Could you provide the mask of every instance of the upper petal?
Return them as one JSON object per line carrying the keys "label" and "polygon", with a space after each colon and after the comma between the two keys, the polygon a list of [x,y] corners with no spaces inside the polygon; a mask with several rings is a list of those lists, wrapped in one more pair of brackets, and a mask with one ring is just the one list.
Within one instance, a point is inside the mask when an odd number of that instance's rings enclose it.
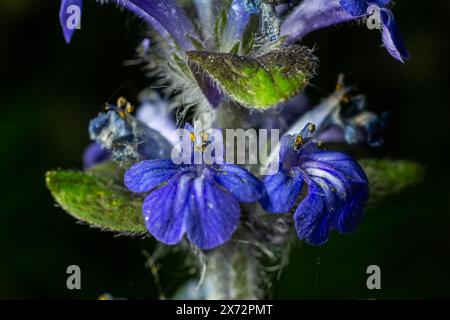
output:
{"label": "upper petal", "polygon": [[312,168],[331,171],[344,174],[345,179],[362,183],[368,184],[368,179],[364,171],[359,164],[352,159],[348,154],[340,152],[327,151],[321,150],[316,149],[316,151],[312,151],[303,157],[302,169],[308,168]]}
{"label": "upper petal", "polygon": [[339,0],[304,0],[301,4],[297,6],[281,25],[281,36],[287,36],[287,43],[292,43],[302,38],[309,33],[316,30],[340,23],[354,19],[354,16],[349,13],[342,8]]}
{"label": "upper petal", "polygon": [[214,180],[211,173],[206,173],[201,177],[194,179],[191,197],[191,208],[196,208],[191,210],[187,224],[187,233],[189,240],[202,249],[211,249],[221,245],[229,240],[237,228],[239,222],[240,212],[240,207],[238,202],[233,195],[220,187]]}
{"label": "upper petal", "polygon": [[360,16],[366,13],[368,6],[367,1],[365,0],[340,0],[340,5],[341,3],[342,8],[352,15],[355,16]]}
{"label": "upper petal", "polygon": [[130,167],[126,172],[124,178],[124,182],[127,188],[132,191],[138,193],[150,191],[162,183],[167,181],[177,174],[181,174],[189,171],[189,167],[182,166],[174,164],[171,159],[160,159],[156,160],[148,160],[137,163]]}
{"label": "upper petal", "polygon": [[260,180],[248,171],[240,166],[231,164],[214,165],[213,170],[215,171],[214,180],[217,182],[230,192],[239,202],[253,202],[262,197],[264,188]]}
{"label": "upper petal", "polygon": [[145,101],[137,110],[136,114],[136,118],[141,121],[145,124],[152,129],[157,131],[171,143],[174,145],[178,142],[174,134],[176,127],[174,120],[171,116],[169,106],[169,102],[157,96],[153,98]]}
{"label": "upper petal", "polygon": [[178,179],[173,179],[165,186],[151,193],[144,201],[142,209],[147,230],[158,240],[169,245],[175,244],[181,241],[186,230],[187,220],[190,210],[191,212],[190,201],[190,195],[192,179],[189,175],[184,175]]}
{"label": "upper petal", "polygon": [[123,6],[145,20],[147,20],[150,25],[153,25],[153,19],[156,19],[171,35],[180,46],[181,47],[186,50],[191,50],[195,48],[188,36],[196,37],[194,26],[186,15],[181,7],[177,4],[176,0],[129,0],[125,1],[121,0],[113,0],[119,5]]}
{"label": "upper petal", "polygon": [[409,54],[399,30],[396,24],[392,13],[389,10],[385,9],[381,11],[381,14],[383,23],[382,36],[383,43],[387,50],[393,57],[401,62],[403,62],[409,58]]}
{"label": "upper petal", "polygon": [[75,30],[80,27],[75,25],[76,22],[80,22],[83,4],[83,0],[62,0],[61,3],[59,15],[60,23],[63,30],[63,34],[65,39],[67,43],[70,43],[72,37],[75,31]]}

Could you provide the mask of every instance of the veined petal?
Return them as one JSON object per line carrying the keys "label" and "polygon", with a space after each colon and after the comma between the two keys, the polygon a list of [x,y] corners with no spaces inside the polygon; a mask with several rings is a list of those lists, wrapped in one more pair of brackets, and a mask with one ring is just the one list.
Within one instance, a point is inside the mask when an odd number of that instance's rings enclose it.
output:
{"label": "veined petal", "polygon": [[190,195],[192,180],[191,176],[183,175],[181,178],[172,180],[165,186],[158,189],[150,194],[145,200],[142,208],[145,222],[147,229],[157,240],[170,245],[175,244],[181,241],[186,230],[187,220],[190,210],[191,212],[190,201]]}
{"label": "veined petal", "polygon": [[368,179],[364,171],[358,163],[353,160],[350,156],[344,153],[338,152],[327,151],[319,150],[314,151],[316,152],[312,152],[302,158],[302,168],[315,168],[337,172],[341,172],[346,175],[346,179],[349,179],[354,181],[360,183],[368,184]]}
{"label": "veined petal", "polygon": [[332,208],[333,203],[327,203],[327,195],[329,201],[334,198],[325,183],[322,187],[314,181],[311,180],[308,185],[308,195],[299,205],[294,215],[294,219],[298,237],[302,240],[313,245],[321,245],[328,241],[329,235],[332,229],[332,214],[330,211],[330,207]]}
{"label": "veined petal", "polygon": [[335,229],[344,234],[352,232],[357,228],[362,221],[365,206],[369,196],[367,177],[361,167],[347,155],[335,152],[319,151],[311,155],[305,156],[302,163],[301,168],[305,175],[309,190],[308,195],[299,205],[294,216],[299,237],[311,244],[320,245],[327,241],[331,231]]}
{"label": "veined petal", "polygon": [[342,208],[342,212],[337,221],[336,228],[341,234],[346,234],[354,232],[361,223],[364,217],[363,213],[366,205],[368,201],[369,195],[368,184],[358,183],[352,190],[351,197],[344,203],[344,207]]}
{"label": "veined petal", "polygon": [[295,170],[285,171],[283,170],[273,175],[267,176],[264,180],[264,185],[266,190],[266,194],[260,201],[262,208],[268,212],[277,213],[288,213],[294,205],[302,189],[304,181],[300,170]]}
{"label": "veined petal", "polygon": [[387,50],[393,57],[401,62],[403,62],[409,58],[409,54],[407,50],[399,30],[396,24],[392,13],[389,10],[385,9],[381,11],[381,15],[383,23],[382,36],[383,43]]}
{"label": "veined petal", "polygon": [[189,167],[175,165],[171,159],[159,159],[157,160],[146,160],[135,164],[126,171],[124,178],[125,186],[131,191],[139,193],[148,192],[162,183],[167,181],[177,174],[181,174],[189,172]]}
{"label": "veined petal", "polygon": [[221,245],[229,240],[237,228],[239,222],[240,212],[240,207],[238,202],[231,193],[221,188],[214,180],[211,173],[206,172],[203,176],[194,180],[191,198],[191,209],[195,204],[195,209],[191,210],[187,224],[187,233],[189,240],[202,249],[211,249]]}
{"label": "veined petal", "polygon": [[214,179],[218,183],[231,193],[239,202],[253,202],[262,197],[264,188],[261,182],[255,176],[245,169],[237,165],[229,164],[224,164],[220,165],[217,165],[213,168],[215,172]]}
{"label": "veined petal", "polygon": [[304,0],[300,5],[296,7],[292,13],[288,16],[281,26],[281,36],[287,37],[287,43],[292,43],[299,40],[309,33],[316,30],[340,23],[354,19],[352,15],[346,11],[341,7],[340,0]]}
{"label": "veined petal", "polygon": [[76,22],[80,22],[83,4],[83,0],[62,0],[61,3],[59,15],[60,23],[63,30],[63,34],[66,42],[70,43],[72,37],[75,31],[79,26],[74,25]]}

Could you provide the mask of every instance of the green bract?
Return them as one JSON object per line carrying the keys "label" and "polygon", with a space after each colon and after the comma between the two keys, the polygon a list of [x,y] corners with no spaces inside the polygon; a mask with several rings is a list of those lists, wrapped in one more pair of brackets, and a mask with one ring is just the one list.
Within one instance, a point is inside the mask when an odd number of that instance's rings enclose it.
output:
{"label": "green bract", "polygon": [[305,88],[314,74],[316,67],[316,59],[309,48],[296,45],[277,49],[257,57],[241,56],[230,53],[216,53],[201,51],[193,51],[187,52],[188,59],[191,69],[194,74],[202,73],[208,76],[232,99],[248,108],[267,109],[289,99]]}
{"label": "green bract", "polygon": [[424,171],[423,166],[417,163],[409,161],[399,160],[398,161],[386,160],[365,159],[358,161],[364,169],[369,179],[370,195],[369,204],[372,206],[376,205],[380,202],[388,197],[400,192],[407,188],[419,183],[424,179]]}
{"label": "green bract", "polygon": [[135,234],[146,232],[145,226],[141,212],[142,198],[136,196],[120,185],[110,177],[103,177],[82,172],[58,170],[47,172],[46,177],[46,182],[49,189],[55,199],[63,209],[76,218],[93,226],[112,231]]}

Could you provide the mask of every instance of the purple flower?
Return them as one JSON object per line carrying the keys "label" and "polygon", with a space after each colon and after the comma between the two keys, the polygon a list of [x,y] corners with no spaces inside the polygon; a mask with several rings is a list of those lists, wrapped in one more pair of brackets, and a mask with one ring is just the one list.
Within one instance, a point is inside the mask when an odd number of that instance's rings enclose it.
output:
{"label": "purple flower", "polygon": [[313,31],[330,26],[352,20],[363,18],[370,15],[369,6],[374,5],[380,8],[381,19],[382,39],[384,45],[390,54],[396,59],[402,62],[410,57],[409,55],[396,24],[392,12],[386,8],[390,2],[389,0],[374,0],[370,1],[364,0],[304,0],[287,18],[281,26],[281,35],[287,37],[287,42],[290,43],[297,41]]}
{"label": "purple flower", "polygon": [[[259,201],[264,209],[273,213],[287,213],[295,209],[294,218],[298,237],[311,245],[320,245],[328,241],[331,230],[336,230],[343,234],[351,233],[356,229],[363,219],[364,208],[368,200],[368,179],[360,166],[346,154],[342,153],[321,150],[318,146],[318,142],[314,138],[315,125],[309,124],[297,135],[287,135],[282,138],[280,152],[280,171],[276,174],[265,178],[264,183],[266,190],[266,195]],[[298,198],[306,183],[308,191],[304,199],[297,205]]]}
{"label": "purple flower", "polygon": [[[144,193],[151,192],[144,201],[142,209],[147,229],[155,238],[164,243],[171,245],[179,243],[186,233],[188,240],[201,249],[210,249],[221,245],[229,240],[237,228],[241,212],[239,202],[255,202],[263,195],[263,187],[260,181],[246,170],[239,166],[225,163],[221,164],[175,164],[172,159],[145,160],[132,166],[125,174],[125,184],[129,190],[138,193]],[[189,124],[186,128],[191,132],[192,148],[196,148],[195,142],[199,139],[194,135],[193,129]]]}

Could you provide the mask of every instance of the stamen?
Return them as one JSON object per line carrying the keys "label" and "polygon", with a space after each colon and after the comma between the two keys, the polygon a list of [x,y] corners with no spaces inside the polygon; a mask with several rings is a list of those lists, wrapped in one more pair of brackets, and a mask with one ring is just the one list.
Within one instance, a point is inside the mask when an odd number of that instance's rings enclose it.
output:
{"label": "stamen", "polygon": [[301,135],[297,135],[294,143],[294,147],[297,149],[299,149],[303,142],[303,137]]}
{"label": "stamen", "polygon": [[130,114],[134,112],[134,107],[135,106],[131,105],[132,104],[128,102],[126,105],[125,110],[126,113]]}
{"label": "stamen", "polygon": [[316,130],[316,125],[312,123],[311,122],[308,126],[308,130],[310,133],[314,133]]}
{"label": "stamen", "polygon": [[117,111],[118,115],[123,119],[127,118],[126,117],[126,112],[120,109],[118,110]]}
{"label": "stamen", "polygon": [[128,101],[123,97],[119,97],[117,101],[117,107],[119,108],[123,108],[127,105]]}
{"label": "stamen", "polygon": [[341,91],[344,87],[343,83],[339,82],[336,84],[336,91]]}

